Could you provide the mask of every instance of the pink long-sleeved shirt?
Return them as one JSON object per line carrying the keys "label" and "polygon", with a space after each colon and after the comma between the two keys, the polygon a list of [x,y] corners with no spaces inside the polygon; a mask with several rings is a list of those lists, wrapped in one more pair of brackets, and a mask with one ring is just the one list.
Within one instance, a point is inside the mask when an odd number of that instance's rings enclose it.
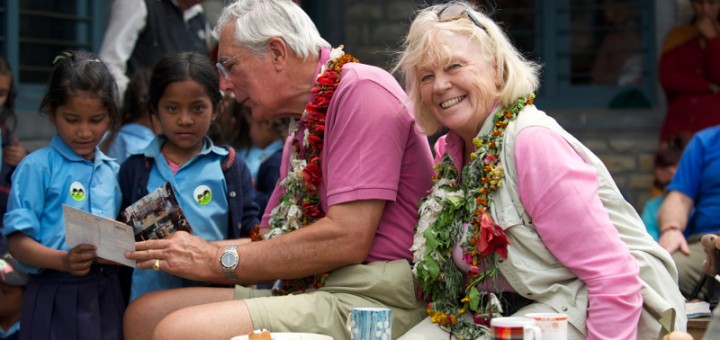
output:
{"label": "pink long-sleeved shirt", "polygon": [[[517,135],[514,152],[520,198],[527,212],[531,217],[539,235],[550,252],[582,281],[588,286],[587,339],[636,339],[638,323],[643,301],[640,292],[639,266],[610,220],[597,193],[599,184],[597,171],[583,160],[559,134],[544,127],[527,127]],[[441,139],[437,148],[439,160],[446,146],[453,156],[462,154],[462,150],[450,150],[458,147],[462,148],[463,142],[449,140],[460,137],[451,133],[447,139],[448,144],[443,145],[445,138]]]}
{"label": "pink long-sleeved shirt", "polygon": [[637,339],[637,326],[643,303],[640,293],[639,267],[625,243],[621,241],[617,230],[612,224],[598,196],[598,175],[596,170],[585,162],[563,138],[551,130],[541,127],[529,127],[520,132],[516,138],[515,155],[520,197],[527,212],[532,218],[538,233],[548,249],[570,270],[587,285],[589,301],[587,323],[588,339]]}

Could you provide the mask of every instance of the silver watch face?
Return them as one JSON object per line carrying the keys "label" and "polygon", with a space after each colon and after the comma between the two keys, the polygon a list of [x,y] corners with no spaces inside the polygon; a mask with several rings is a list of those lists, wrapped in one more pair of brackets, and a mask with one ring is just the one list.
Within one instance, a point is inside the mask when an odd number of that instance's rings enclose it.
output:
{"label": "silver watch face", "polygon": [[234,267],[237,263],[238,259],[238,255],[236,253],[230,252],[226,252],[222,254],[221,259],[221,263],[223,267],[230,268]]}

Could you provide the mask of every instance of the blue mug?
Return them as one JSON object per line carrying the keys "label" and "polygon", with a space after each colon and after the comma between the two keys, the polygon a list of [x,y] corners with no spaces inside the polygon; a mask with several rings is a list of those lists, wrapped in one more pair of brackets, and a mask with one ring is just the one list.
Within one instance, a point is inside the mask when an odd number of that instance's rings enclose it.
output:
{"label": "blue mug", "polygon": [[347,322],[351,340],[391,340],[391,335],[392,324],[391,315],[391,310],[387,308],[374,308],[354,307],[351,312]]}

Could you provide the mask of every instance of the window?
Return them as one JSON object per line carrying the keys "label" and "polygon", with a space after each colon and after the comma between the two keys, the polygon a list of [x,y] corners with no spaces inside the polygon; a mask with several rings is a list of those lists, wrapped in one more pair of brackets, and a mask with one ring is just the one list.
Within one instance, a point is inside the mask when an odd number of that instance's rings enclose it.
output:
{"label": "window", "polygon": [[19,88],[19,96],[16,104],[19,110],[36,110],[49,75],[54,57],[64,50],[71,49],[97,51],[101,43],[105,24],[105,13],[107,2],[87,0],[65,0],[61,1],[45,0],[2,0],[0,4],[0,49],[11,65]]}
{"label": "window", "polygon": [[475,0],[479,5],[504,27],[519,50],[529,58],[542,64],[541,85],[536,101],[547,108],[616,107],[631,107],[648,106],[656,101],[656,66],[653,22],[654,2],[647,0],[565,0],[552,1],[532,0]]}

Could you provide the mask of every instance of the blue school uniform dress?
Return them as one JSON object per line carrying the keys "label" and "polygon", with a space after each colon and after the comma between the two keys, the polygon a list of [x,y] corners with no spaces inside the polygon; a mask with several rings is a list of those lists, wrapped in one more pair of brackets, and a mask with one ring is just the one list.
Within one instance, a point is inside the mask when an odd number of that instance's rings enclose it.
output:
{"label": "blue school uniform dress", "polygon": [[[119,167],[114,161],[96,149],[94,160],[85,160],[66,145],[56,134],[49,146],[35,151],[24,158],[11,177],[13,185],[9,196],[7,211],[4,217],[4,235],[20,232],[49,248],[67,251],[62,208],[64,204],[107,218],[116,218],[121,200],[117,178]],[[89,275],[75,276],[67,272],[34,267],[18,262],[30,274],[24,297],[21,315],[21,339],[122,339],[122,321],[124,304],[117,276],[117,266],[93,264]]]}
{"label": "blue school uniform dress", "polygon": [[[167,182],[172,184],[178,202],[193,230],[193,234],[209,241],[228,239],[229,212],[228,214],[227,185],[221,166],[221,162],[228,153],[226,149],[214,146],[211,140],[206,137],[204,146],[201,151],[190,160],[182,165],[177,173],[173,173],[161,151],[162,146],[166,140],[164,136],[159,135],[147,147],[144,154],[152,164],[148,180],[147,189],[149,193]],[[202,283],[186,280],[161,271],[135,269],[133,273],[130,300],[134,300],[141,295],[156,290],[203,285]]]}

